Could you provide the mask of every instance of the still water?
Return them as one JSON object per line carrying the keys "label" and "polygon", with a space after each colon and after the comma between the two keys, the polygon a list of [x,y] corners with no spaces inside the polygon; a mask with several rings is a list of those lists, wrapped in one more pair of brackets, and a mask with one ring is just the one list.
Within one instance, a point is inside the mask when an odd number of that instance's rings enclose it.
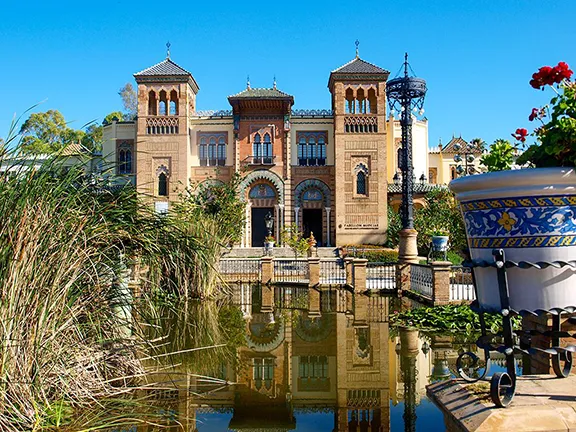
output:
{"label": "still water", "polygon": [[[144,393],[149,417],[132,422],[124,420],[116,431],[152,432],[158,430],[215,431],[440,431],[445,430],[443,414],[426,396],[426,384],[452,377],[458,352],[474,350],[472,343],[452,335],[435,335],[389,326],[389,317],[399,306],[396,297],[354,295],[342,289],[333,289],[320,292],[298,287],[265,287],[249,285],[233,286],[229,300],[222,303],[192,302],[159,306],[143,319],[153,340],[166,340],[157,351],[158,359],[146,362],[150,371]],[[187,350],[215,345],[221,346],[191,352]]]}

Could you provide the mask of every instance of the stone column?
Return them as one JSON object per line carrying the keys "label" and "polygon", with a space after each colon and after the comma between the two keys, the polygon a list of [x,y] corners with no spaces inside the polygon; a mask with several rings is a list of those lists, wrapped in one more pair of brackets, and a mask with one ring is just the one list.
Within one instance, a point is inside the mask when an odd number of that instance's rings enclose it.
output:
{"label": "stone column", "polygon": [[261,272],[262,284],[268,284],[272,282],[274,277],[273,257],[269,256],[264,256],[260,258],[261,266]]}
{"label": "stone column", "polygon": [[281,240],[282,235],[282,231],[284,227],[284,211],[285,205],[283,204],[278,204],[279,212],[279,216],[277,226],[278,224],[278,236],[277,241],[279,246],[283,246],[284,245],[282,239]]}
{"label": "stone column", "polygon": [[326,246],[329,247],[331,246],[330,231],[331,228],[330,223],[330,215],[331,209],[330,207],[326,207],[325,209],[326,213],[327,231],[327,235]]}
{"label": "stone column", "polygon": [[261,313],[272,313],[274,306],[274,286],[270,285],[262,285],[261,290],[262,288],[262,292]]}
{"label": "stone column", "polygon": [[366,271],[368,260],[366,259],[362,259],[356,258],[353,262],[354,269],[353,282],[355,295],[356,294],[364,293],[366,290]]}
{"label": "stone column", "polygon": [[316,287],[309,287],[309,293],[308,316],[311,317],[317,317],[321,316],[321,295],[320,290]]}
{"label": "stone column", "polygon": [[274,207],[274,236],[277,243],[279,246],[280,228],[280,211],[279,206],[277,203]]}
{"label": "stone column", "polygon": [[399,234],[399,263],[418,263],[417,235],[417,231],[413,229],[402,229]]}
{"label": "stone column", "polygon": [[295,207],[294,209],[295,219],[295,223],[299,230],[299,213],[300,207]]}
{"label": "stone column", "polygon": [[250,233],[251,215],[251,203],[252,202],[248,201],[246,207],[246,220],[244,230],[244,242],[243,247],[250,247],[251,245]]}
{"label": "stone column", "polygon": [[446,261],[437,261],[431,263],[433,274],[433,284],[434,306],[439,305],[448,304],[450,301],[450,269],[453,263]]}

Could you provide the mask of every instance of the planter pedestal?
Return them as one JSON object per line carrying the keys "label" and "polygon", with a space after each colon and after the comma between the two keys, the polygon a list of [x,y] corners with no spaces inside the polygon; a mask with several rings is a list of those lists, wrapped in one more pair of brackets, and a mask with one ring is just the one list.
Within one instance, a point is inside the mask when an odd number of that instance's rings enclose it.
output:
{"label": "planter pedestal", "polygon": [[417,231],[413,229],[404,229],[399,232],[399,263],[418,263]]}

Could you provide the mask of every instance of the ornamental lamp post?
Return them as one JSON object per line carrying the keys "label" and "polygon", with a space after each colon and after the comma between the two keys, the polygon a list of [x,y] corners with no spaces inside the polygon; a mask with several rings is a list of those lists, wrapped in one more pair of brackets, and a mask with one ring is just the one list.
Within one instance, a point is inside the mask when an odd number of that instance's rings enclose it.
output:
{"label": "ornamental lamp post", "polygon": [[400,233],[399,256],[399,261],[405,263],[417,263],[417,233],[414,228],[413,211],[413,192],[414,182],[412,150],[412,132],[413,118],[416,114],[423,115],[424,111],[423,106],[427,89],[425,80],[408,74],[408,56],[406,52],[404,66],[404,76],[398,77],[388,81],[386,89],[390,110],[394,112],[397,107],[401,116],[400,120],[402,132],[401,170],[402,176],[402,194],[401,213],[402,229]]}

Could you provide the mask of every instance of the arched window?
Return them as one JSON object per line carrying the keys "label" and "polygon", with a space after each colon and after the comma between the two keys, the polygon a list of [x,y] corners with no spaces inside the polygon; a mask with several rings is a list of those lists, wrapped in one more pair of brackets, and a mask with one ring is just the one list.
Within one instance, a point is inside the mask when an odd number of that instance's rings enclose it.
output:
{"label": "arched window", "polygon": [[271,138],[268,132],[264,136],[263,154],[264,158],[263,163],[267,164],[271,164],[272,162],[272,149]]}
{"label": "arched window", "polygon": [[158,196],[168,196],[168,180],[167,175],[163,172],[161,172],[158,177]]}
{"label": "arched window", "polygon": [[356,189],[356,194],[359,195],[366,195],[366,175],[363,171],[359,171],[357,174]]}
{"label": "arched window", "polygon": [[318,140],[318,149],[317,164],[322,166],[326,164],[326,150],[325,137],[321,135]]}
{"label": "arched window", "polygon": [[307,165],[306,148],[307,146],[306,139],[302,134],[299,139],[298,148],[298,158],[299,162],[298,162],[300,166],[304,166]]}
{"label": "arched window", "polygon": [[132,174],[132,145],[125,141],[124,141],[117,147],[117,170],[118,174]]}
{"label": "arched window", "polygon": [[159,115],[166,115],[167,113],[167,96],[166,91],[162,90],[159,94],[159,101],[160,99],[159,106]]}
{"label": "arched window", "polygon": [[314,136],[309,137],[307,156],[309,160],[308,166],[309,165],[316,165],[316,140]]}
{"label": "arched window", "polygon": [[262,163],[262,155],[261,138],[260,134],[256,133],[254,137],[253,148],[253,162],[256,164]]}
{"label": "arched window", "polygon": [[345,96],[346,104],[345,108],[345,112],[346,114],[350,114],[355,112],[355,108],[354,106],[355,104],[353,90],[349,87],[346,91]]}
{"label": "arched window", "polygon": [[355,180],[355,196],[368,196],[368,185],[367,181],[368,173],[368,169],[364,163],[359,163],[354,170],[356,182]]}
{"label": "arched window", "polygon": [[209,165],[211,166],[215,166],[216,164],[217,154],[216,141],[215,137],[210,137],[209,141],[208,152]]}
{"label": "arched window", "polygon": [[218,165],[224,166],[226,161],[226,147],[225,138],[221,136],[218,141]]}
{"label": "arched window", "polygon": [[199,150],[199,154],[200,166],[207,166],[208,164],[207,146],[207,142],[206,137],[201,137],[200,139]]}
{"label": "arched window", "polygon": [[157,115],[157,102],[156,95],[154,91],[150,91],[149,93],[148,100],[148,115]]}
{"label": "arched window", "polygon": [[172,90],[170,93],[170,100],[169,115],[178,115],[178,96],[176,91]]}

